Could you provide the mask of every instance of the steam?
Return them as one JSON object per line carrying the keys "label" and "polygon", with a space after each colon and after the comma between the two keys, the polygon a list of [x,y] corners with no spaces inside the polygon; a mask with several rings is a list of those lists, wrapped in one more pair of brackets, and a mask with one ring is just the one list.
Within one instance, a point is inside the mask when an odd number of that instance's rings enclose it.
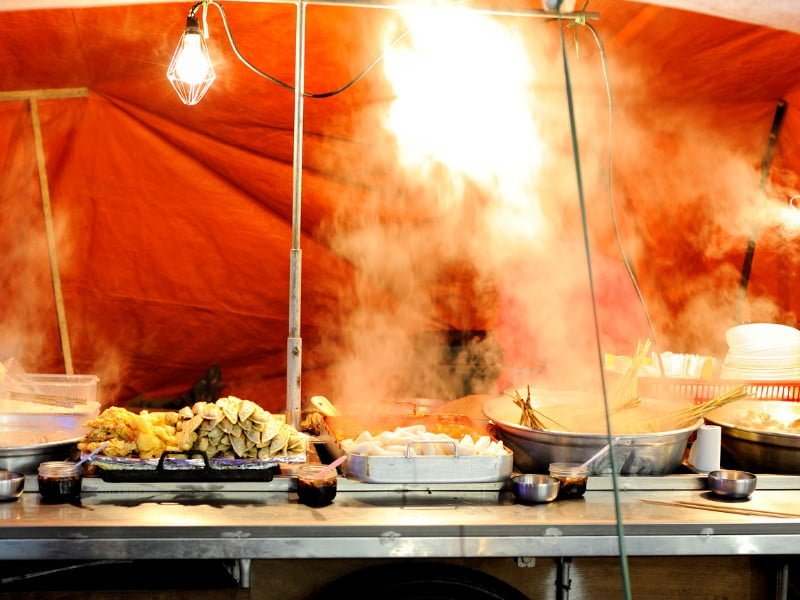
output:
{"label": "steam", "polygon": [[[357,224],[334,230],[331,247],[354,265],[358,278],[342,328],[346,339],[337,347],[330,394],[339,405],[362,413],[379,407],[379,400],[418,395],[447,399],[468,393],[497,393],[507,387],[527,384],[555,389],[599,390],[601,353],[632,354],[638,341],[652,336],[644,306],[625,267],[627,259],[636,276],[655,328],[659,351],[724,355],[724,331],[732,325],[739,293],[740,257],[754,226],[762,230],[780,226],[786,239],[793,234],[768,193],[761,192],[753,149],[730,144],[731,132],[718,133],[713,120],[677,107],[648,121],[636,121],[627,115],[647,115],[646,77],[631,55],[609,67],[618,85],[613,147],[609,145],[607,103],[596,52],[584,50],[573,72],[588,227],[587,250],[577,193],[561,67],[552,57],[559,56],[558,31],[520,32],[511,24],[456,10],[437,13],[408,12],[411,34],[386,60],[386,75],[397,95],[386,115],[386,128],[393,133],[405,188],[398,188],[395,202],[412,204],[418,218],[386,222],[377,204],[363,206]],[[752,287],[746,302],[749,320],[784,321],[788,318],[768,295]],[[481,331],[456,349],[447,332]],[[433,189],[422,207],[403,190]],[[609,151],[614,163],[613,213],[607,184]],[[393,305],[374,306],[375,287],[394,298]],[[465,73],[455,66],[470,65]]]}
{"label": "steam", "polygon": [[[361,278],[355,292],[358,297],[342,328],[346,338],[338,349],[331,393],[338,405],[364,411],[380,404],[376,400],[418,396],[448,399],[469,393],[496,393],[497,387],[552,378],[562,385],[596,384],[597,369],[585,366],[596,351],[584,245],[559,241],[580,218],[564,214],[564,199],[574,200],[573,175],[549,155],[549,133],[538,119],[552,116],[553,92],[537,90],[537,70],[521,37],[494,20],[468,11],[409,12],[410,42],[386,58],[386,74],[397,95],[386,117],[386,128],[394,132],[404,180],[435,190],[425,220],[388,223],[364,205],[358,226],[337,230],[330,241],[334,250],[352,263]],[[375,287],[388,292],[403,309],[376,307],[369,297]],[[464,332],[456,345],[451,338],[456,332]],[[470,65],[466,73],[453,67],[459,64]]]}

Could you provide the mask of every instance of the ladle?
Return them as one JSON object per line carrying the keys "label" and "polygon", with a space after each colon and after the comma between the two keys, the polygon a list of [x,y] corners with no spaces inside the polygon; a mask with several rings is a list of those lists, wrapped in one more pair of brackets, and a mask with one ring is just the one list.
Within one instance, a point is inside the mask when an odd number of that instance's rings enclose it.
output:
{"label": "ladle", "polygon": [[330,472],[334,470],[346,460],[347,456],[348,455],[344,454],[329,464],[311,477],[308,478],[318,479],[322,479],[326,477]]}
{"label": "ladle", "polygon": [[587,469],[590,464],[605,454],[612,447],[610,446],[616,445],[620,438],[619,437],[612,439],[611,443],[605,445],[597,452],[586,461],[580,465],[579,469]]}

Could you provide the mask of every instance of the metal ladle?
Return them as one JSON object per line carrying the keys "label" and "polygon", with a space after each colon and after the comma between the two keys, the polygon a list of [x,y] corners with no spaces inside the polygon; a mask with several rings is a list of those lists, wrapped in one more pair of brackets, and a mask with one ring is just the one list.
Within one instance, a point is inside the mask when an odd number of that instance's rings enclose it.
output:
{"label": "metal ladle", "polygon": [[587,469],[590,464],[602,456],[611,449],[610,448],[618,443],[621,437],[617,437],[612,440],[611,443],[607,444],[578,467],[582,470]]}

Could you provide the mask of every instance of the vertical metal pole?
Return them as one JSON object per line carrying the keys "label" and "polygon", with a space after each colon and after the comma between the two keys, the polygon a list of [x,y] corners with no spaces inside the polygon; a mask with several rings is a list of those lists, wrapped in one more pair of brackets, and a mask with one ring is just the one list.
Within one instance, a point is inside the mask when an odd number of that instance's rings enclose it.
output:
{"label": "vertical metal pole", "polygon": [[290,255],[289,306],[289,335],[287,343],[287,389],[286,412],[287,422],[296,428],[300,425],[301,407],[301,386],[302,340],[300,336],[301,280],[302,254],[300,246],[301,236],[301,221],[302,153],[303,133],[305,38],[305,16],[306,6],[303,0],[299,0],[296,5],[295,87],[293,159],[292,234],[292,246]]}
{"label": "vertical metal pole", "polygon": [[788,600],[789,586],[789,564],[784,560],[779,564],[776,572],[775,589],[775,600]]}
{"label": "vertical metal pole", "polygon": [[65,370],[66,375],[74,374],[69,337],[57,256],[50,195],[49,188],[38,107],[38,100],[34,97],[30,97],[29,101],[37,162],[41,199],[44,218],[49,260],[58,326]]}
{"label": "vertical metal pole", "polygon": [[[757,240],[761,225],[758,220],[754,219],[744,256],[740,279],[739,290],[734,310],[734,319],[738,324],[747,320],[742,314],[745,304]],[[766,189],[768,178],[787,104],[782,98],[777,104],[764,156],[761,165],[760,190],[763,194]]]}
{"label": "vertical metal pole", "polygon": [[556,600],[569,600],[569,594],[571,587],[570,569],[572,560],[570,557],[560,557],[556,559],[556,565],[557,569],[555,585],[556,589]]}

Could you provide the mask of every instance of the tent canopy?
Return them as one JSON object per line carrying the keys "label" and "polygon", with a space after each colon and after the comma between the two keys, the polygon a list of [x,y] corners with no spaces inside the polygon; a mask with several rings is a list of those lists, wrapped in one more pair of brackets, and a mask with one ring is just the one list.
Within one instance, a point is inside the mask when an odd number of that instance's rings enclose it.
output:
{"label": "tent canopy", "polygon": [[[64,372],[42,204],[31,96],[39,118],[64,310],[75,372],[101,375],[105,403],[179,396],[212,365],[220,365],[227,392],[250,398],[275,411],[284,406],[293,177],[294,93],[256,75],[235,58],[213,6],[207,16],[217,80],[199,105],[183,106],[164,77],[190,3],[5,1],[0,16],[0,92],[19,92],[0,101],[0,143],[4,301],[0,307],[0,355],[18,357],[30,372]],[[397,60],[381,60],[362,79],[338,95],[304,102],[302,196],[302,318],[304,394],[358,399],[399,393],[456,395],[476,386],[462,385],[464,378],[486,379],[515,370],[597,369],[582,360],[594,337],[562,62],[560,27],[553,21],[486,14],[527,57],[524,120],[507,122],[516,105],[470,104],[504,82],[479,29],[464,49],[449,41],[457,22],[437,28],[441,48],[454,50],[423,85],[425,103],[406,105]],[[648,335],[644,312],[625,269],[614,227],[641,287],[661,350],[724,354],[724,330],[739,320],[796,323],[799,308],[797,233],[788,203],[800,190],[800,8],[788,0],[760,3],[708,2],[691,13],[677,0],[648,3],[592,0],[586,8],[600,17],[589,21],[603,45],[611,94],[610,113],[600,49],[588,27],[564,27],[581,161],[599,325],[604,350],[630,354],[633,341]],[[371,64],[414,18],[399,10],[320,4],[306,7],[305,89],[314,93],[336,89]],[[237,47],[256,67],[289,84],[294,82],[296,8],[288,3],[223,2]],[[787,104],[767,178],[763,183],[761,169],[778,103]],[[739,301],[741,269],[749,237],[757,244],[745,303]],[[402,50],[423,37],[412,32],[394,46]],[[415,142],[438,143],[437,152],[413,150]],[[459,386],[446,385],[454,364]]]}

